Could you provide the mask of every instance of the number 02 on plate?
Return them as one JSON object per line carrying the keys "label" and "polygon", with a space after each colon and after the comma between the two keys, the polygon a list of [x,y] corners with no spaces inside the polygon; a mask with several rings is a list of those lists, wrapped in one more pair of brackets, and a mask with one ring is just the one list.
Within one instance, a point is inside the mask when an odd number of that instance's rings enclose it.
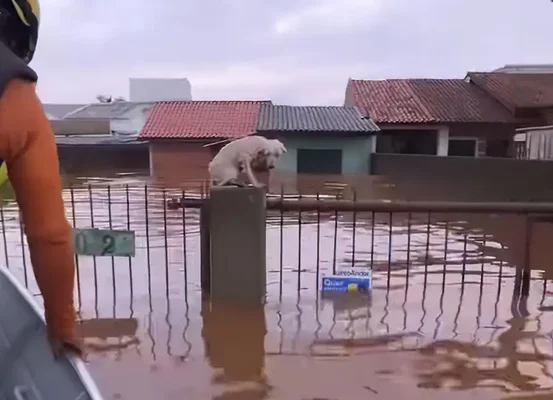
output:
{"label": "number 02 on plate", "polygon": [[123,257],[135,257],[135,232],[123,230],[103,230],[95,228],[85,228],[87,229],[73,228],[73,238],[75,254],[85,256],[100,256]]}

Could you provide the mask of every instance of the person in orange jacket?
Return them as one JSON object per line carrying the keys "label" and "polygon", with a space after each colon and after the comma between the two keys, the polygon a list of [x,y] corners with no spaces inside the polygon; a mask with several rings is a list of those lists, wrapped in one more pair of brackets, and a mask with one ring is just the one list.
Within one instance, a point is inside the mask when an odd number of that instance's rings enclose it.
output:
{"label": "person in orange jacket", "polygon": [[36,91],[37,74],[27,65],[33,57],[37,41],[40,16],[38,0],[0,0],[0,157],[6,164],[22,215],[25,232],[28,240],[33,268],[36,280],[43,297],[48,335],[54,352],[58,355],[68,351],[82,354],[82,347],[76,333],[76,315],[74,305],[74,279],[75,269],[71,227],[66,219],[55,137]]}

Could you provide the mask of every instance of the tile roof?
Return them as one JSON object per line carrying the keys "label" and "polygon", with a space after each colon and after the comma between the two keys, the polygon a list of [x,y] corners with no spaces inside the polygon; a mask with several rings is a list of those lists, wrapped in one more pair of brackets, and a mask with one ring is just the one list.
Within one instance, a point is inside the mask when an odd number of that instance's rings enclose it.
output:
{"label": "tile roof", "polygon": [[467,75],[471,82],[485,91],[509,109],[513,110],[517,108],[553,107],[553,73],[516,73],[486,72],[469,72]]}
{"label": "tile roof", "polygon": [[65,116],[66,119],[115,119],[123,117],[128,112],[139,106],[144,106],[153,105],[155,102],[139,102],[117,101],[116,102],[106,103],[93,103],[80,108]]}
{"label": "tile roof", "polygon": [[261,105],[271,101],[187,101],[175,102],[158,102],[151,110],[145,125],[140,134],[140,138],[161,139],[169,138],[178,139],[196,139],[239,138],[255,132],[257,119]]}
{"label": "tile roof", "polygon": [[356,107],[328,106],[290,106],[282,105],[264,104],[261,108],[257,125],[257,131],[304,132],[375,132],[379,130],[375,123],[369,118],[364,118]]}
{"label": "tile roof", "polygon": [[391,79],[389,80],[349,80],[348,85],[348,92],[353,100],[353,105],[357,106],[365,116],[370,116],[377,124],[384,123],[446,123],[463,122],[468,123],[475,122],[508,123],[513,122],[513,118],[508,110],[476,86],[461,79]]}
{"label": "tile roof", "polygon": [[67,114],[77,109],[85,106],[85,104],[50,104],[46,103],[42,105],[44,110],[52,119],[62,119]]}

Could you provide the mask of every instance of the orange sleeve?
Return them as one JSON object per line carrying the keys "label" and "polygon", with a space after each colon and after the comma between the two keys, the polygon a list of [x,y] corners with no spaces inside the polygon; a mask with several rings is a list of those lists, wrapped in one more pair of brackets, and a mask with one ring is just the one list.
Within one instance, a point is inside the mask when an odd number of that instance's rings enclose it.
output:
{"label": "orange sleeve", "polygon": [[75,333],[75,313],[73,300],[74,290],[74,256],[72,242],[71,228],[66,218],[62,194],[62,187],[58,164],[58,158],[54,135],[49,122],[35,91],[35,83],[19,80],[13,80],[7,85],[0,102],[0,155],[7,164],[10,181],[14,189],[21,212],[30,250],[34,274],[44,299],[45,315],[49,334],[59,339],[73,341]]}

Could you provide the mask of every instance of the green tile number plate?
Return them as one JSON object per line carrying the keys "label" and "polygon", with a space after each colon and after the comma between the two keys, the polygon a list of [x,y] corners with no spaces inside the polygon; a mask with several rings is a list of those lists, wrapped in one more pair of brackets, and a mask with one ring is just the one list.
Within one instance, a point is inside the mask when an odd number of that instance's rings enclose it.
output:
{"label": "green tile number plate", "polygon": [[91,256],[135,257],[135,232],[124,230],[105,230],[94,228],[88,228],[84,229],[74,228],[73,233],[74,250],[76,255]]}

